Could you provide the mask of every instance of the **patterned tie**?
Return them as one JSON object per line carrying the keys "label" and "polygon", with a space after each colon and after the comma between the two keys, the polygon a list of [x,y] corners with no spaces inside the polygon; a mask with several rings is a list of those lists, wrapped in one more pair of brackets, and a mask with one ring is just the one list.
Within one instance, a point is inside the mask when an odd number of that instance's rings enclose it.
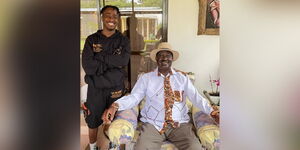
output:
{"label": "patterned tie", "polygon": [[170,125],[174,128],[178,127],[179,123],[174,121],[172,118],[172,110],[174,103],[175,97],[170,84],[170,75],[166,77],[165,76],[164,83],[164,95],[165,111],[165,122],[164,122],[162,130],[161,129],[160,134],[164,133],[169,125]]}

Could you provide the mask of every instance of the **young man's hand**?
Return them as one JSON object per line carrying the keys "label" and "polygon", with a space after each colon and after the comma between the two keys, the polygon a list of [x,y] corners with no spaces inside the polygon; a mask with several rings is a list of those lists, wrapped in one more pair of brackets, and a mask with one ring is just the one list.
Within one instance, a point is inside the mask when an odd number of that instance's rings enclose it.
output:
{"label": "young man's hand", "polygon": [[105,110],[102,116],[102,120],[103,120],[105,124],[110,124],[114,117],[116,112],[117,111],[119,107],[117,103],[113,103],[109,108]]}

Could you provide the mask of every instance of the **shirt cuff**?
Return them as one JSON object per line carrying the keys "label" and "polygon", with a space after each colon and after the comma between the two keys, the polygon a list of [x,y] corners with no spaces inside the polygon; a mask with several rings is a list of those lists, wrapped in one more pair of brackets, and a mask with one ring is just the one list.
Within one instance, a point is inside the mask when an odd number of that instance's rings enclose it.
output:
{"label": "shirt cuff", "polygon": [[119,107],[118,110],[119,111],[125,110],[124,107],[120,102],[116,101],[113,103],[117,103]]}

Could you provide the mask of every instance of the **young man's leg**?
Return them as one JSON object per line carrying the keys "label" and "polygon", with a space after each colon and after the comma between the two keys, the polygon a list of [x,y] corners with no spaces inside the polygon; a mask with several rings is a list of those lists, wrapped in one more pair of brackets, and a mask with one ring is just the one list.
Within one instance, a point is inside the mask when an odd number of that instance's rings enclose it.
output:
{"label": "young man's leg", "polygon": [[134,149],[137,150],[157,150],[161,149],[161,146],[165,138],[164,134],[161,135],[159,132],[152,124],[148,123],[144,123],[142,126],[140,133],[140,135]]}
{"label": "young man's leg", "polygon": [[97,139],[98,128],[92,128],[94,129],[90,128],[89,129],[89,138],[90,144],[92,144],[96,143]]}
{"label": "young man's leg", "polygon": [[169,141],[175,145],[179,150],[197,150],[201,149],[202,146],[201,145],[198,138],[196,137],[195,133],[192,129],[193,125],[190,123],[181,123],[179,127],[174,129],[167,135],[168,141]]}
{"label": "young man's leg", "polygon": [[87,100],[86,106],[88,110],[88,112],[85,118],[87,124],[89,128],[89,132],[90,148],[91,150],[96,148],[96,144],[98,132],[98,127],[104,122],[101,120],[101,116],[105,109],[106,103],[106,98],[107,96],[103,90],[95,88],[89,85],[88,87]]}
{"label": "young man's leg", "polygon": [[103,130],[99,131],[98,128],[103,122],[102,117],[103,112],[115,101],[122,96],[120,95],[114,96],[113,97],[112,92],[124,91],[124,85],[120,85],[120,87],[116,87],[116,89],[98,89],[91,86],[88,87],[87,102],[87,106],[90,112],[90,114],[86,116],[86,121],[88,125],[89,129],[89,133],[90,147],[92,149],[96,147],[98,132],[102,132],[108,129],[109,126],[105,125],[103,126]]}

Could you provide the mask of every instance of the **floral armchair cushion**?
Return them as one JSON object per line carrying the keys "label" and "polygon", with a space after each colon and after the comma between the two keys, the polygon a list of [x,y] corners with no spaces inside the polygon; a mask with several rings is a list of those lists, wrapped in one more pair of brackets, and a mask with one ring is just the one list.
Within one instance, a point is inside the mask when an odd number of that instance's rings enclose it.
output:
{"label": "floral armchair cushion", "polygon": [[213,150],[219,149],[220,145],[220,132],[216,122],[208,115],[201,111],[196,107],[192,107],[192,116],[195,128],[197,129],[196,132],[196,133],[200,140],[202,145],[205,146],[206,149]]}
{"label": "floral armchair cushion", "polygon": [[138,122],[137,120],[138,116],[138,107],[136,107],[131,109],[130,109],[118,112],[117,111],[116,117],[112,123],[111,124],[108,130],[108,136],[110,140],[113,144],[118,145],[128,143],[132,141],[134,137]]}

